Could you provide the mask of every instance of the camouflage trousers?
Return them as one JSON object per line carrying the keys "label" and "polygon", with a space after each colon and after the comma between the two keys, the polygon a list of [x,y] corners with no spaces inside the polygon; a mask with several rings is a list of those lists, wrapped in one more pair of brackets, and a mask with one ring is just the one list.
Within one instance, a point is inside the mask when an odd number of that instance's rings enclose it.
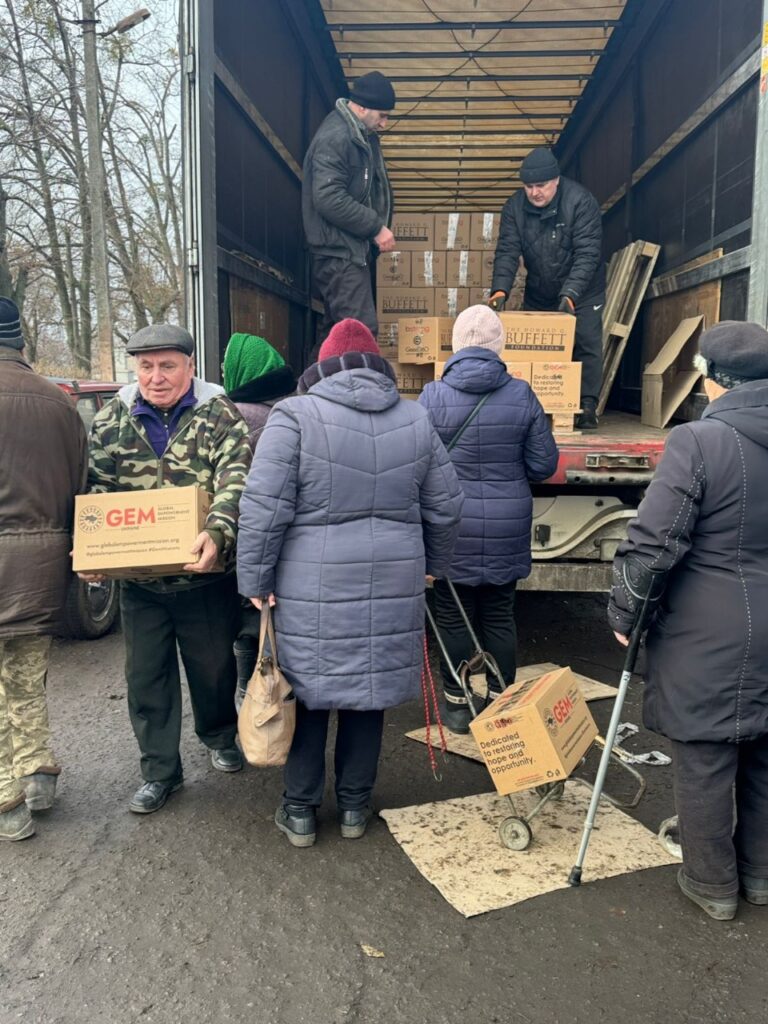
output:
{"label": "camouflage trousers", "polygon": [[19,780],[42,769],[52,773],[59,773],[51,747],[45,686],[52,638],[45,636],[22,636],[0,640],[0,812],[10,809],[23,801],[24,792]]}

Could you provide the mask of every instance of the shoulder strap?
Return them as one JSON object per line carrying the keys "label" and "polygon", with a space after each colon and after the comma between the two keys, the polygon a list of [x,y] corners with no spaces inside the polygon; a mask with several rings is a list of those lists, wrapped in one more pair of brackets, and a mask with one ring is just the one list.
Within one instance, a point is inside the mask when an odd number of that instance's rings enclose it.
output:
{"label": "shoulder strap", "polygon": [[489,391],[484,394],[473,408],[469,415],[458,429],[449,442],[445,446],[447,451],[451,451],[456,445],[467,428],[479,412],[481,408],[488,399],[492,392]]}

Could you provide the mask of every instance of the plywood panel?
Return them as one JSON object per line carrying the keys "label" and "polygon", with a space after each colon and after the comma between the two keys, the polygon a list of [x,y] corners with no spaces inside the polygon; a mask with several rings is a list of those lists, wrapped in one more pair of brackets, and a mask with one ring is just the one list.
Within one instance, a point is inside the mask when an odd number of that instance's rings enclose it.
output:
{"label": "plywood panel", "polygon": [[[720,315],[721,281],[713,281],[669,295],[656,298],[645,304],[643,324],[643,367],[651,362],[658,354],[663,346],[682,320],[700,315],[705,316],[704,329],[719,321]],[[717,249],[676,269],[675,273],[695,268],[723,255],[723,249]]]}

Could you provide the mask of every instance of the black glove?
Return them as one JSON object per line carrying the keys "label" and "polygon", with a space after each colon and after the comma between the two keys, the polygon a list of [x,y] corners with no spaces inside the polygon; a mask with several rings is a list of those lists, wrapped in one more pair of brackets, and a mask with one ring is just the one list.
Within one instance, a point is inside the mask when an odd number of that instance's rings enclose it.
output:
{"label": "black glove", "polygon": [[624,558],[619,571],[620,581],[627,599],[628,611],[633,615],[632,632],[638,631],[643,632],[649,627],[656,613],[666,587],[669,570],[650,569],[635,555],[630,553]]}
{"label": "black glove", "polygon": [[558,310],[559,312],[574,315],[576,314],[574,301],[569,296],[563,295],[560,299]]}

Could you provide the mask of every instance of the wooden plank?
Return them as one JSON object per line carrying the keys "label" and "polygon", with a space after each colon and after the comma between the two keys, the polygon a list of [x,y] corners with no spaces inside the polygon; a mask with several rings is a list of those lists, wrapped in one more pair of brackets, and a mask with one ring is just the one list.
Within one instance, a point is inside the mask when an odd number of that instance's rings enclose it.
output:
{"label": "wooden plank", "polygon": [[[646,301],[644,309],[642,348],[644,367],[653,360],[681,321],[702,314],[705,318],[704,329],[719,321],[722,283],[720,279]],[[723,249],[717,249],[675,269],[674,274],[684,273],[723,257]]]}
{"label": "wooden plank", "polygon": [[653,273],[660,249],[658,245],[639,240],[626,248],[631,254],[624,262],[622,277],[617,277],[616,287],[622,287],[623,297],[619,305],[619,314],[617,318],[622,328],[616,333],[612,332],[614,325],[609,321],[604,327],[603,379],[597,409],[599,416],[604,411],[624,353],[629,336],[633,327]]}

